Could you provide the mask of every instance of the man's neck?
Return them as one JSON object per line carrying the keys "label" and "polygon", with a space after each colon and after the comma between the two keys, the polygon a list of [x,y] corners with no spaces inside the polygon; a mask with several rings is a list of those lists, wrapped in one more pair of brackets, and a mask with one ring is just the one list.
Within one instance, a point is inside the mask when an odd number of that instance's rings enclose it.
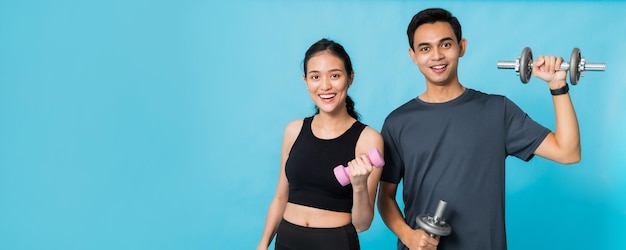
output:
{"label": "man's neck", "polygon": [[425,92],[418,97],[421,100],[428,103],[442,103],[450,101],[457,98],[464,93],[465,87],[458,82],[447,85],[441,85],[427,84],[427,88]]}

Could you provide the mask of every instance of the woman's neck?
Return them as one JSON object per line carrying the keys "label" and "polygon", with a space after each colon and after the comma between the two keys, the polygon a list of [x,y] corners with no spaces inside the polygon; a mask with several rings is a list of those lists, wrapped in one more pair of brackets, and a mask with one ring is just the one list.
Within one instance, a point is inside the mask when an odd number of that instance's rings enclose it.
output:
{"label": "woman's neck", "polygon": [[342,134],[352,126],[356,120],[352,117],[347,114],[343,115],[332,115],[320,113],[315,115],[312,122],[311,126],[314,133],[317,137],[326,139],[335,138]]}

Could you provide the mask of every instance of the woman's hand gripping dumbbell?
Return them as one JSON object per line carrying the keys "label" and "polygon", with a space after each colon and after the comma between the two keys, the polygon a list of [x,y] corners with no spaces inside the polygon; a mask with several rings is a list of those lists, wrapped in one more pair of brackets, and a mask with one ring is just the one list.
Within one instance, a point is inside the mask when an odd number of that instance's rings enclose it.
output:
{"label": "woman's hand gripping dumbbell", "polygon": [[[335,176],[339,183],[343,186],[350,184],[350,172],[349,167],[345,167],[342,165],[338,166],[333,169]],[[381,154],[378,150],[377,148],[371,148],[368,152],[367,157],[372,165],[373,166],[379,168],[383,166],[384,164],[384,160]]]}

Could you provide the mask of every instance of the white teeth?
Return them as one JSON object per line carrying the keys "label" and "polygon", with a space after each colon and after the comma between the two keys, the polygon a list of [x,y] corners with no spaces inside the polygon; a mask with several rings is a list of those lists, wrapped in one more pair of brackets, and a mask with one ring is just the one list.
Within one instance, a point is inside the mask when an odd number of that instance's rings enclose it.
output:
{"label": "white teeth", "polygon": [[441,69],[445,68],[445,65],[441,65],[439,66],[434,66],[431,68],[436,69]]}
{"label": "white teeth", "polygon": [[320,95],[321,98],[326,99],[331,98],[335,96],[335,94],[327,94],[325,95]]}

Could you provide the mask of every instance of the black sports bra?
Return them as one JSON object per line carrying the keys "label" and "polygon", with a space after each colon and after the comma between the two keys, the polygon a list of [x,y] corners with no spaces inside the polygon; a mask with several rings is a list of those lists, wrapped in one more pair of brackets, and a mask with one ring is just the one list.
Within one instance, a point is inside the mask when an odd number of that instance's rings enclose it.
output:
{"label": "black sports bra", "polygon": [[361,133],[367,125],[357,121],[339,137],[332,139],[321,139],[314,136],[311,129],[311,123],[314,117],[306,117],[300,132],[292,147],[286,162],[285,170],[289,185],[289,194],[288,201],[292,203],[339,212],[351,212],[353,199],[352,198],[352,185],[341,186],[334,176],[333,169],[339,165],[345,165],[355,158],[355,147]]}

